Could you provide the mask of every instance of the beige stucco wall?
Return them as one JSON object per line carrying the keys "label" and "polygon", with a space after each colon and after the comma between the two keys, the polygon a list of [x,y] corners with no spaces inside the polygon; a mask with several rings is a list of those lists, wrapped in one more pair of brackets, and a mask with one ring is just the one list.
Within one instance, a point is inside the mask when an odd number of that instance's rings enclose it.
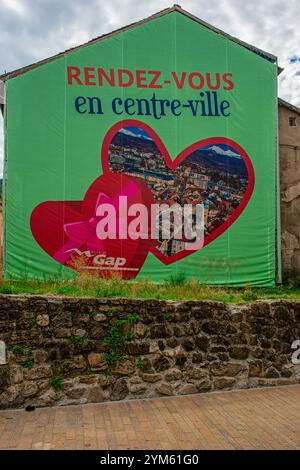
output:
{"label": "beige stucco wall", "polygon": [[[279,104],[279,148],[280,170],[280,189],[281,211],[281,229],[282,251],[282,265],[284,277],[300,277],[300,114],[284,106]],[[289,117],[296,116],[297,126],[292,128],[289,124]]]}

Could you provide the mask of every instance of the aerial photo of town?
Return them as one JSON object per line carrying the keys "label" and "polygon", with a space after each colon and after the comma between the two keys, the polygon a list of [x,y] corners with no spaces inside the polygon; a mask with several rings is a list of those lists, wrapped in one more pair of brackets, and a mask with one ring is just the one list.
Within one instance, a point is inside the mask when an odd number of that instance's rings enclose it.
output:
{"label": "aerial photo of town", "polygon": [[[246,166],[240,155],[230,146],[223,144],[212,145],[208,147],[201,147],[192,153],[174,170],[168,168],[158,148],[147,132],[140,128],[134,127],[126,127],[117,132],[111,142],[109,149],[109,167],[112,172],[122,173],[143,179],[151,190],[157,203],[171,206],[176,203],[181,204],[190,204],[194,208],[198,204],[202,204],[204,208],[204,236],[208,235],[225,222],[239,205],[245,193],[248,183],[248,175]],[[185,249],[189,249],[189,245],[194,240],[188,240],[183,237],[176,237],[176,231],[171,232],[170,238],[165,239],[160,229],[156,247],[166,256],[171,256]]]}

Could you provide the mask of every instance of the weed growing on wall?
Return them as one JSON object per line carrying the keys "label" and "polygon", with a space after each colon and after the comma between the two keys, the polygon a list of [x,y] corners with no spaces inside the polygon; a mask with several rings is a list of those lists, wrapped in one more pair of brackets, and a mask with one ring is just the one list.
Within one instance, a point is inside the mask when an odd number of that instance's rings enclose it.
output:
{"label": "weed growing on wall", "polygon": [[133,330],[134,325],[138,322],[139,316],[136,314],[129,314],[126,319],[114,319],[109,327],[107,336],[102,339],[101,344],[106,347],[105,358],[109,367],[114,369],[122,359],[126,356],[127,352],[127,347],[130,342],[135,338],[135,334]]}
{"label": "weed growing on wall", "polygon": [[50,381],[50,384],[53,389],[57,392],[62,390],[62,383],[63,377],[60,375],[56,375],[58,376],[54,376]]}
{"label": "weed growing on wall", "polygon": [[73,336],[71,339],[71,340],[75,345],[80,346],[88,346],[90,344],[91,340],[88,338],[83,338],[79,336]]}

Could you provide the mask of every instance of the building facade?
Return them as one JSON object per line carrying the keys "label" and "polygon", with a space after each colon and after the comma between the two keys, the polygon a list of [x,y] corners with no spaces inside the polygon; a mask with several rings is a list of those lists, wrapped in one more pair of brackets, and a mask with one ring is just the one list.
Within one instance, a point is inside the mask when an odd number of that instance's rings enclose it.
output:
{"label": "building facade", "polygon": [[[140,265],[128,266],[128,272],[144,273],[158,280],[173,273],[173,268],[190,272],[202,282],[236,285],[274,285],[280,244],[275,241],[280,229],[276,218],[275,187],[277,167],[276,137],[277,75],[280,71],[276,57],[228,35],[175,6],[149,18],[27,67],[0,76],[6,84],[6,139],[9,144],[6,153],[5,275],[20,276],[25,268],[36,277],[44,270],[47,275],[72,275],[69,260],[58,256],[68,240],[63,215],[67,210],[71,223],[86,221],[82,210],[83,198],[90,183],[101,174],[108,180],[113,172],[116,182],[122,173],[129,181],[132,177],[148,197],[168,203],[191,204],[202,203],[205,208],[205,250],[188,254],[183,240],[171,239],[167,241],[158,239],[154,249],[145,247]],[[279,142],[280,156],[282,261],[284,277],[296,276],[300,269],[300,230],[298,226],[297,208],[300,191],[300,171],[297,167],[300,140],[299,109],[279,99]],[[165,38],[166,47],[154,53],[152,43],[147,55],[150,28],[154,39]],[[133,115],[142,116],[133,126],[118,127],[118,122]],[[177,164],[170,164],[170,155],[162,151],[159,142],[163,142]],[[199,66],[199,47],[190,48],[190,44],[205,44]],[[89,252],[84,239],[79,253]],[[113,188],[112,184],[103,183],[102,191]],[[163,81],[154,84],[153,73]],[[176,32],[177,46],[170,39]],[[36,182],[35,192],[31,190],[33,178]],[[98,161],[102,141],[101,166]],[[157,115],[157,106],[161,107],[161,115]]]}

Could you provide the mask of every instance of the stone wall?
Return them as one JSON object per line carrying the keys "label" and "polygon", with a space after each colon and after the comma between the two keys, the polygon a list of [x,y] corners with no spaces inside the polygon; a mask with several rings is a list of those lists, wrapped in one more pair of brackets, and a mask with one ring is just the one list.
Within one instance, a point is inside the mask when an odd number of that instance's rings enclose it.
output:
{"label": "stone wall", "polygon": [[185,394],[271,385],[282,385],[300,382],[300,371],[291,362],[291,342],[300,337],[300,302],[281,301],[257,302],[250,304],[228,305],[218,302],[101,299],[0,295],[0,339],[7,345],[7,364],[0,366],[0,404],[2,408],[32,405],[61,405],[167,395]]}

